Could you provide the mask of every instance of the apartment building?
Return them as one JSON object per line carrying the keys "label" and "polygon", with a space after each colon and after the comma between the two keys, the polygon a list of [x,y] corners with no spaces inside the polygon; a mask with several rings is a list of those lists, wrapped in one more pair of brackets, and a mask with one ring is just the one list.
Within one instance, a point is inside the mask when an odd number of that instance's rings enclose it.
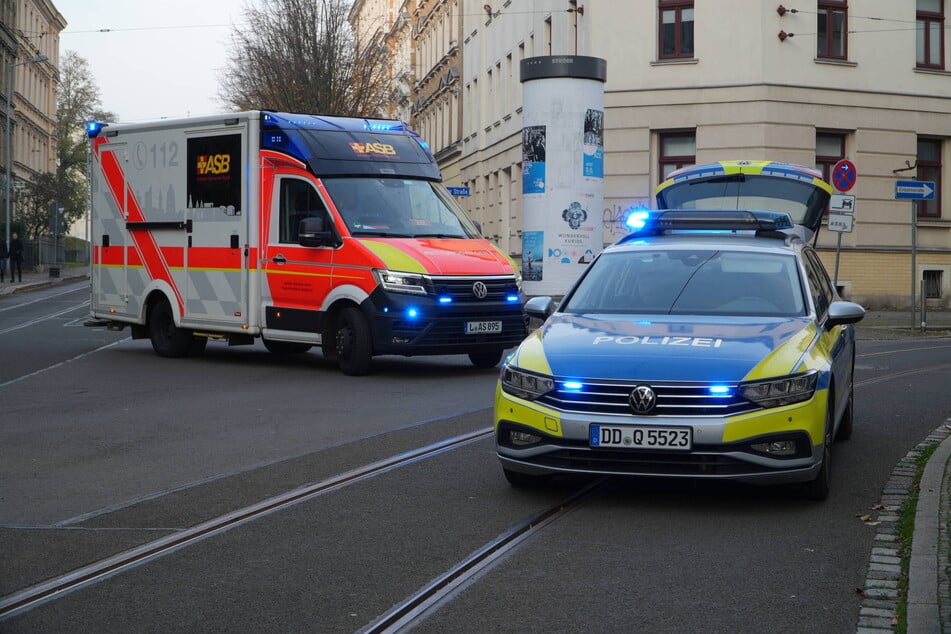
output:
{"label": "apartment building", "polygon": [[[833,165],[845,158],[855,164],[857,177],[847,195],[854,195],[852,232],[820,231],[817,246],[845,295],[870,306],[908,306],[912,295],[923,289],[930,306],[951,306],[951,169],[951,71],[948,57],[950,0],[810,0],[792,5],[734,0],[489,0],[417,0],[413,25],[416,77],[411,122],[436,149],[448,184],[467,187],[469,195],[458,199],[487,235],[517,259],[522,252],[522,87],[519,64],[530,57],[582,55],[606,59],[604,134],[604,240],[609,243],[624,233],[620,222],[627,208],[651,205],[653,189],[677,167],[726,159],[765,159],[817,166],[831,183]],[[936,183],[933,200],[898,198],[897,183],[911,179]]]}
{"label": "apartment building", "polygon": [[[7,172],[7,139],[12,139],[9,151],[12,160],[9,167],[15,200],[15,192],[38,174],[55,170],[57,158],[55,130],[57,69],[59,61],[59,33],[66,27],[66,21],[49,0],[0,0],[0,55],[2,62],[3,149],[0,159],[3,163],[3,179]],[[0,197],[6,197],[6,182],[0,190]],[[11,115],[8,123],[7,112]]]}

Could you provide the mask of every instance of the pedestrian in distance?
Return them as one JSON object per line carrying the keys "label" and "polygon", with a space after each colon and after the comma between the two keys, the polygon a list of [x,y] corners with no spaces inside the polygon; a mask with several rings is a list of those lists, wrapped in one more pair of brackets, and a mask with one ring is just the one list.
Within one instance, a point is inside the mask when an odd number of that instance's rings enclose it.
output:
{"label": "pedestrian in distance", "polygon": [[6,241],[0,241],[0,283],[5,282],[5,277],[6,261],[9,256],[8,248]]}
{"label": "pedestrian in distance", "polygon": [[11,283],[15,282],[14,275],[16,272],[18,279],[17,281],[22,282],[23,245],[16,232],[11,234],[11,240],[9,246],[10,271]]}

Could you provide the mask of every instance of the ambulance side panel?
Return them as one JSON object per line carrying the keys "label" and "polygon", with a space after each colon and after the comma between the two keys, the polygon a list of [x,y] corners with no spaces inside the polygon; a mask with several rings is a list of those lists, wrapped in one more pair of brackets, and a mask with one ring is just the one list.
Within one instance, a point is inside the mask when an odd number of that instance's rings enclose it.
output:
{"label": "ambulance side panel", "polygon": [[248,332],[251,281],[249,269],[253,264],[252,246],[257,225],[248,202],[256,200],[256,160],[249,160],[251,139],[247,117],[235,124],[201,121],[178,127],[153,124],[128,128],[118,126],[118,135],[103,135],[93,141],[92,235],[94,259],[93,315],[142,325],[148,320],[148,305],[161,293],[169,303],[178,326],[199,331]]}

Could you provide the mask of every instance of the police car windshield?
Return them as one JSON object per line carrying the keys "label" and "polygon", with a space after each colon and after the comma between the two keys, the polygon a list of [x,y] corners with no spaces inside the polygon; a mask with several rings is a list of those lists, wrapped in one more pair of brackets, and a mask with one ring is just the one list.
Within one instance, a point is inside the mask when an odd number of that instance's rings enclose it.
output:
{"label": "police car windshield", "polygon": [[468,238],[479,237],[479,233],[441,184],[425,180],[393,178],[348,177],[344,178],[324,178],[323,182],[352,236]]}
{"label": "police car windshield", "polygon": [[639,249],[606,253],[596,260],[568,299],[564,311],[571,313],[665,314],[680,315],[769,316],[799,316],[805,314],[805,305],[795,256],[787,254],[696,249]]}
{"label": "police car windshield", "polygon": [[811,183],[787,178],[742,174],[736,174],[675,184],[663,192],[666,209],[740,210],[758,210],[784,212],[789,214],[794,224],[805,224],[815,208],[824,208],[825,202],[822,191]]}

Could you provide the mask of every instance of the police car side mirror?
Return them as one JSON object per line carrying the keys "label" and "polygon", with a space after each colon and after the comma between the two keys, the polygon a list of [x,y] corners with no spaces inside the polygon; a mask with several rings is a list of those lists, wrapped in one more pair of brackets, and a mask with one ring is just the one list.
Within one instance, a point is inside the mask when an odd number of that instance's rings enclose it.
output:
{"label": "police car side mirror", "polygon": [[551,297],[545,296],[530,298],[526,303],[524,309],[525,313],[530,317],[544,321],[554,312],[555,305]]}
{"label": "police car side mirror", "polygon": [[858,304],[847,301],[840,300],[832,302],[829,308],[826,326],[831,327],[836,325],[851,324],[855,323],[863,319],[865,312],[864,308]]}
{"label": "police car side mirror", "polygon": [[307,217],[300,220],[298,235],[298,242],[301,246],[310,247],[335,247],[339,246],[341,242],[339,238],[332,228],[328,228],[328,223],[325,217]]}

